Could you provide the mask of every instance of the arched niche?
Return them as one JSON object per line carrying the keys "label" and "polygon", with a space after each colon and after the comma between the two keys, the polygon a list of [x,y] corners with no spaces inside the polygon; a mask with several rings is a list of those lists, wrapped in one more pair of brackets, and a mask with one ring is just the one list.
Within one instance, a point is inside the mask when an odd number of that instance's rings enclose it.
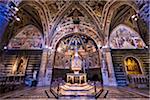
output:
{"label": "arched niche", "polygon": [[82,60],[82,68],[81,72],[85,72],[84,71],[88,74],[88,79],[93,80],[92,76],[93,77],[96,73],[98,76],[98,80],[102,80],[101,70],[100,65],[101,64],[100,59],[98,48],[96,43],[92,38],[87,35],[78,33],[71,33],[73,34],[69,34],[60,39],[56,46],[55,51],[54,61],[53,64],[53,80],[58,78],[60,77],[64,79],[65,79],[66,72],[67,73],[71,72],[70,68],[71,68],[72,61],[72,57],[75,55],[76,45],[75,47],[76,42],[78,44],[77,48],[79,56]]}
{"label": "arched niche", "polygon": [[32,25],[27,25],[29,26],[26,26],[19,32],[18,33],[16,36],[11,39],[8,45],[8,49],[42,49],[43,45],[43,38],[41,33],[36,27]]}
{"label": "arched niche", "polygon": [[[67,35],[58,41],[60,42],[57,43],[56,50],[55,59],[54,68],[70,69],[69,68],[70,64],[71,66],[70,61],[71,57],[74,55],[76,48],[75,43],[77,42],[77,47],[80,57],[81,55],[82,60],[86,60],[84,62],[89,64],[83,64],[85,65],[89,65],[88,69],[89,68],[99,68],[100,66],[100,62],[98,61],[100,61],[98,49],[97,45],[94,40],[90,37],[89,37],[86,35],[74,33],[74,34]],[[91,65],[88,63],[92,62]]]}
{"label": "arched niche", "polygon": [[126,58],[125,56],[124,62],[125,68],[127,75],[142,75],[143,73],[141,66],[141,65],[140,61],[136,58],[132,56],[127,56]]}
{"label": "arched niche", "polygon": [[109,44],[112,49],[138,49],[136,48],[141,49],[145,47],[145,44],[139,34],[140,33],[138,33],[129,27],[123,24],[118,25],[116,28],[114,28],[110,35],[109,40]]}

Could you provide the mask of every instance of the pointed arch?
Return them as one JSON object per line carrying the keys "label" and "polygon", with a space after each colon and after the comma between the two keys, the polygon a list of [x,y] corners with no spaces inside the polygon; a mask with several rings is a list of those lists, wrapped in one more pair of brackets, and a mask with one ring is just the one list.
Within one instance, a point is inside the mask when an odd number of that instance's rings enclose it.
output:
{"label": "pointed arch", "polygon": [[122,1],[114,0],[112,1],[107,2],[107,3],[104,7],[104,9],[102,13],[102,19],[103,31],[108,37],[110,26],[110,22],[111,24],[112,17],[117,8],[118,8],[123,5],[127,5],[134,9],[137,14],[139,11],[138,7],[135,2],[131,0],[132,1]]}
{"label": "pointed arch", "polygon": [[70,2],[72,3],[67,3],[69,4],[65,6],[63,10],[58,13],[58,15],[56,15],[56,16],[52,22],[51,24],[54,24],[52,25],[51,26],[49,34],[49,38],[50,40],[48,44],[50,45],[52,41],[53,38],[54,40],[55,33],[54,35],[57,26],[62,18],[65,17],[66,14],[72,10],[72,7],[74,9],[78,9],[86,13],[89,18],[93,19],[94,22],[97,28],[98,31],[99,29],[99,33],[97,30],[97,33],[98,37],[102,40],[104,40],[104,37],[102,33],[101,34],[101,30],[99,26],[96,22],[96,19],[92,16],[93,15],[88,12],[90,11],[86,11],[88,10],[84,8],[81,3],[78,3],[78,7],[76,6],[76,2]]}
{"label": "pointed arch", "polygon": [[[80,27],[77,31],[76,33],[75,30],[70,31],[69,29],[73,29],[71,28],[75,26],[72,26],[68,29],[62,28],[61,30],[57,32],[57,34],[53,39],[50,45],[53,49],[55,49],[57,44],[59,41],[60,40],[64,37],[71,34],[80,34],[85,35],[92,38],[98,47],[98,45],[103,45],[103,41],[99,38],[98,37],[95,31],[91,29],[87,28],[86,28],[83,26],[78,26]],[[83,27],[84,31],[80,31]],[[63,33],[62,31],[63,29]]]}
{"label": "pointed arch", "polygon": [[116,28],[114,28],[110,35],[109,40],[110,47],[113,49],[129,49],[144,48],[145,46],[145,44],[139,34],[140,33],[138,33],[134,30],[127,26],[123,24],[118,25]]}
{"label": "pointed arch", "polygon": [[37,0],[33,1],[28,0],[30,1],[26,0],[28,1],[21,0],[23,1],[19,1],[21,2],[18,4],[19,9],[26,5],[27,5],[33,8],[38,12],[42,25],[44,36],[46,35],[48,31],[48,25],[49,27],[48,22],[49,24],[48,19],[48,17],[46,16],[48,16],[46,12],[47,8],[45,7],[46,6],[41,3],[39,2],[41,1],[35,1]]}
{"label": "pointed arch", "polygon": [[10,41],[8,45],[8,49],[42,49],[43,45],[43,38],[42,34],[35,26],[31,25],[28,25],[26,26],[19,31],[16,36],[13,37]]}

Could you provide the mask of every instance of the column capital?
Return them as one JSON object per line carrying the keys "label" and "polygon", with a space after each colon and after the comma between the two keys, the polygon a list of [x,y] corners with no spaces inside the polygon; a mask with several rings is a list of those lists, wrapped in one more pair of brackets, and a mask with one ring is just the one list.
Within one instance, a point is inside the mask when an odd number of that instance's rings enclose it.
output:
{"label": "column capital", "polygon": [[106,52],[110,52],[111,50],[111,48],[109,47],[104,47],[103,46],[102,51]]}

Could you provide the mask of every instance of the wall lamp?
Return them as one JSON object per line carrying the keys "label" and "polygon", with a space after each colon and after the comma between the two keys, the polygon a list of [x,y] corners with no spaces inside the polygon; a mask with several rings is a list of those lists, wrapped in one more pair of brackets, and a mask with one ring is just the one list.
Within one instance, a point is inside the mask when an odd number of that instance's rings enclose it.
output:
{"label": "wall lamp", "polygon": [[135,14],[131,16],[132,19],[136,21],[138,20],[139,16],[138,14]]}

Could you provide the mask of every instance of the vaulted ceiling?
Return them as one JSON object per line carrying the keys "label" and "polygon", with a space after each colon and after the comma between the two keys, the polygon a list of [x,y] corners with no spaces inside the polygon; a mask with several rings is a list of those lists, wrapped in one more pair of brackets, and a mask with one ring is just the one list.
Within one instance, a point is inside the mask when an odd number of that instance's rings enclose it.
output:
{"label": "vaulted ceiling", "polygon": [[[99,36],[102,37],[107,38],[112,30],[118,25],[121,24],[125,24],[130,27],[131,27],[138,32],[139,31],[136,22],[132,21],[131,16],[139,11],[138,7],[137,6],[134,1],[130,1],[110,0],[82,0],[84,1],[76,0],[11,0],[18,6],[19,10],[17,14],[17,15],[21,20],[22,21],[18,22],[14,20],[9,23],[8,28],[6,31],[5,37],[5,41],[8,41],[9,39],[17,34],[17,31],[21,30],[24,26],[31,24],[37,27],[41,32],[46,42],[50,40],[50,39],[53,35],[56,29],[58,24],[60,24],[61,19],[65,18],[70,12],[73,9],[77,9],[83,14],[90,17],[88,18],[93,21],[93,23],[97,28],[96,30]],[[140,28],[145,33],[148,31],[144,28]],[[144,26],[144,22],[142,22],[143,24]]]}

